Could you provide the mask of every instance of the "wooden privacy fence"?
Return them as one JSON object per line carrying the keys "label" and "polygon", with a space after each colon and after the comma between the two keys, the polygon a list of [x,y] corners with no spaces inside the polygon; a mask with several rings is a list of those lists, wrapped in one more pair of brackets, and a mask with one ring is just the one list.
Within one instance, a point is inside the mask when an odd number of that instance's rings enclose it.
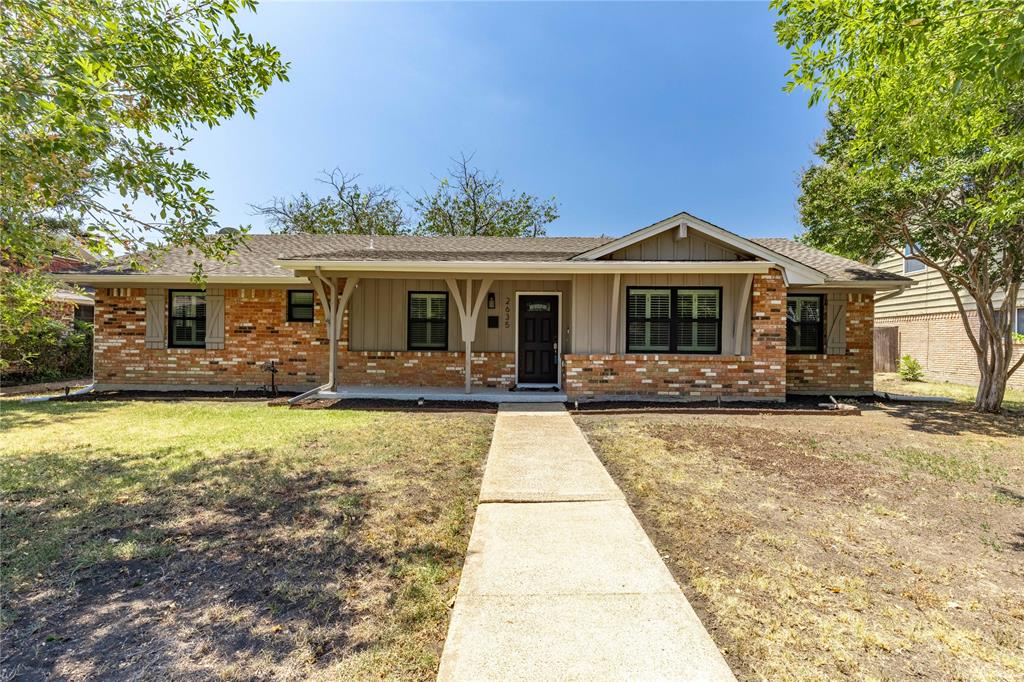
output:
{"label": "wooden privacy fence", "polygon": [[873,338],[874,351],[873,362],[875,372],[893,372],[897,371],[899,360],[899,327],[875,327]]}

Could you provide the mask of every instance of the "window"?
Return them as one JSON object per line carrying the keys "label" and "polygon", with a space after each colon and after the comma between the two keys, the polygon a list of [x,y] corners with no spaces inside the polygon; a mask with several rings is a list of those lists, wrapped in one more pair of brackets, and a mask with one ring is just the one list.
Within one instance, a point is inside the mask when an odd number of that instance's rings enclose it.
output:
{"label": "window", "polygon": [[206,307],[205,292],[192,291],[172,291],[169,296],[169,347],[205,347]]}
{"label": "window", "polygon": [[410,292],[408,302],[408,333],[407,344],[409,350],[447,350],[448,342],[448,294],[444,292]]}
{"label": "window", "polygon": [[1016,320],[1015,333],[1024,335],[1024,307],[1016,308]]}
{"label": "window", "polygon": [[926,269],[926,265],[919,260],[909,257],[911,254],[911,247],[909,244],[904,247],[904,273],[912,273],[924,271]]}
{"label": "window", "polygon": [[314,296],[312,291],[288,291],[288,301],[287,320],[297,322],[312,322],[314,319]]}
{"label": "window", "polygon": [[695,353],[719,353],[721,349],[721,288],[638,288],[630,287],[627,291],[627,352]]}
{"label": "window", "polygon": [[824,335],[824,295],[789,295],[787,299],[787,353],[821,353],[823,349]]}

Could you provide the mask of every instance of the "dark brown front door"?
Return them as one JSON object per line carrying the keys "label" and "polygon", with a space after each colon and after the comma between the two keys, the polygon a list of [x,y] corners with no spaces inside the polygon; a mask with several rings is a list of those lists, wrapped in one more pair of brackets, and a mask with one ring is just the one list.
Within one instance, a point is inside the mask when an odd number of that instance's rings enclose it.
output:
{"label": "dark brown front door", "polygon": [[519,299],[518,322],[518,383],[557,384],[558,297],[549,295],[522,295]]}

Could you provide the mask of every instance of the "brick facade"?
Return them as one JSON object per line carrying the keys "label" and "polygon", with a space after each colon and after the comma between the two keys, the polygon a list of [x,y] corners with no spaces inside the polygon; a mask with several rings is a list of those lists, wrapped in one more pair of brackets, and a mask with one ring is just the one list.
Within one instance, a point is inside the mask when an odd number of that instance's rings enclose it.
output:
{"label": "brick facade", "polygon": [[[909,355],[920,362],[928,380],[945,381],[977,386],[979,378],[975,349],[971,343],[958,311],[921,315],[889,317],[877,321],[877,327],[898,327],[900,356]],[[1024,389],[1024,371],[1018,370],[1010,379],[1008,386]],[[969,312],[972,329],[979,330],[979,319],[976,312]],[[1015,360],[1024,354],[1024,344],[1015,344]]]}
{"label": "brick facade", "polygon": [[315,308],[315,322],[287,322],[287,292],[282,289],[224,289],[225,309],[224,349],[186,348],[147,349],[145,344],[146,290],[142,288],[102,289],[96,290],[94,358],[94,377],[97,384],[181,386],[259,387],[270,383],[270,375],[262,370],[263,363],[274,360],[279,370],[276,379],[278,385],[290,387],[313,386],[325,380],[329,350],[324,316],[318,304]]}
{"label": "brick facade", "polygon": [[873,332],[874,298],[872,293],[848,294],[847,301],[845,330],[846,344],[846,355],[831,354],[788,354],[786,372],[788,391],[794,393],[852,395],[873,393]]}
{"label": "brick facade", "polygon": [[781,275],[776,269],[767,274],[754,276],[751,309],[752,351],[750,356],[663,354],[590,355],[564,355],[564,384],[566,392],[570,397],[646,395],[694,400],[727,399],[784,401],[786,391],[785,313],[786,307],[786,289]]}
{"label": "brick facade", "polygon": [[[363,386],[381,385],[447,387],[464,387],[465,352],[387,351],[351,351],[339,353],[339,370],[342,383]],[[498,388],[510,388],[516,384],[514,353],[485,352],[472,354],[472,386]]]}
{"label": "brick facade", "polygon": [[[751,318],[752,349],[750,355],[692,355],[658,354],[595,355],[570,354],[562,357],[563,388],[570,397],[644,395],[692,399],[784,400],[788,385],[796,390],[842,393],[871,389],[872,301],[870,294],[856,294],[849,297],[846,333],[849,352],[844,356],[787,356],[785,350],[786,287],[778,270],[766,274],[754,276]],[[322,310],[316,303],[313,322],[287,322],[287,292],[283,289],[224,288],[224,349],[200,348],[145,348],[146,290],[142,288],[101,288],[96,291],[95,380],[100,386],[257,388],[270,383],[270,375],[262,370],[264,363],[274,361],[278,367],[277,384],[284,389],[308,388],[326,382],[329,348]],[[342,384],[455,387],[464,385],[463,352],[379,351],[347,351],[347,319],[338,354],[339,377]],[[508,389],[516,384],[514,354],[509,352],[473,353],[473,386]]]}

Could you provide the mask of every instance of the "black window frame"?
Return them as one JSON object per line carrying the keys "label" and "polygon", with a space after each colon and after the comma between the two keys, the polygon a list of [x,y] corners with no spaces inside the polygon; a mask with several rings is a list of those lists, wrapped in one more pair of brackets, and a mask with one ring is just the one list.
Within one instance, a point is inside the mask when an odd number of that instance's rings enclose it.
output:
{"label": "black window frame", "polygon": [[[625,344],[627,353],[655,355],[669,354],[676,355],[722,355],[723,303],[723,286],[644,286],[626,286],[626,335]],[[635,350],[629,345],[629,326],[631,322],[644,322],[653,318],[629,316],[629,303],[631,291],[649,291],[651,290],[670,290],[669,335],[669,351]],[[715,350],[678,350],[678,325],[682,321],[678,316],[678,295],[679,291],[716,291],[718,299],[717,333],[716,346]],[[702,318],[689,318],[693,320]]]}
{"label": "black window frame", "polygon": [[[315,310],[316,302],[315,293],[311,290],[294,290],[288,290],[287,295],[287,322],[312,323],[315,321]],[[307,293],[311,295],[311,300],[308,306],[311,315],[308,319],[295,317],[293,310],[297,307],[305,308],[307,304],[294,304],[292,295],[297,293]]]}
{"label": "black window frame", "polygon": [[[407,296],[407,339],[406,348],[410,351],[435,352],[447,352],[449,345],[450,299],[448,291],[424,290],[419,290],[415,291],[408,291]],[[414,320],[412,316],[412,307],[411,302],[414,295],[443,295],[445,299],[445,315],[443,320],[444,338],[444,343],[443,347],[426,347],[413,345],[412,336],[412,322],[421,320]]]}
{"label": "black window frame", "polygon": [[[788,294],[785,314],[786,316],[786,353],[793,355],[808,355],[823,354],[825,351],[825,329],[827,317],[827,296],[824,294],[802,294]],[[799,298],[813,298],[818,300],[819,308],[818,332],[816,346],[814,350],[802,349],[790,349],[790,330],[792,322],[789,318],[788,311],[789,301]]]}
{"label": "black window frame", "polygon": [[[168,328],[167,332],[168,336],[168,348],[205,348],[206,344],[206,322],[207,318],[206,311],[206,291],[190,289],[185,290],[177,289],[170,289],[168,292]],[[200,319],[198,315],[191,317],[174,316],[174,294],[202,295],[204,302],[204,313],[202,317],[203,323],[203,341],[196,343],[187,343],[177,342],[174,337],[175,321],[179,319],[188,320],[195,320]]]}

